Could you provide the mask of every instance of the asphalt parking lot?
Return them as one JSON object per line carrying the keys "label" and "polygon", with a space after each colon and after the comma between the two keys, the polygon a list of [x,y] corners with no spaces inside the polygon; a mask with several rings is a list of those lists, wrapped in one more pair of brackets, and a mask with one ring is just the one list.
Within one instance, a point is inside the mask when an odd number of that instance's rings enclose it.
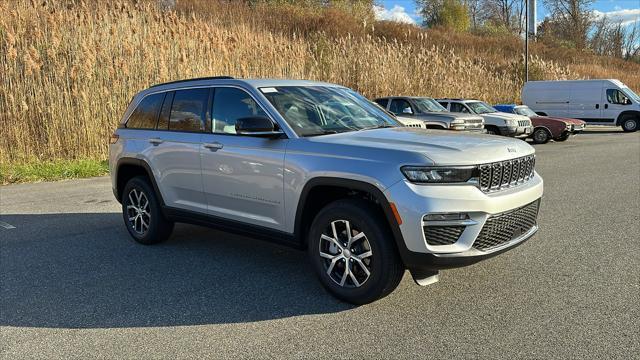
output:
{"label": "asphalt parking lot", "polygon": [[178,357],[245,358],[368,358],[634,358],[640,350],[640,133],[627,134],[615,129],[601,129],[578,135],[568,141],[537,146],[537,170],[545,179],[545,194],[539,220],[540,230],[536,237],[512,251],[470,267],[441,272],[440,282],[424,288],[414,284],[408,272],[397,290],[386,298],[359,308],[338,301],[322,290],[302,252],[197,226],[179,225],[170,241],[153,247],[138,245],[130,239],[122,223],[118,203],[113,199],[108,178],[6,186],[0,188],[0,239],[0,353],[3,358],[141,358]]}

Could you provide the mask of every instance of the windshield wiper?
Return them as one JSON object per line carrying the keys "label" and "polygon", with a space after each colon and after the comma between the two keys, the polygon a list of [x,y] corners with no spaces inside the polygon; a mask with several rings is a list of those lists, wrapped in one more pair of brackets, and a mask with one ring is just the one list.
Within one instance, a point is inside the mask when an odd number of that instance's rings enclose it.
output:
{"label": "windshield wiper", "polygon": [[337,134],[338,132],[339,131],[331,130],[322,130],[324,131],[313,133],[305,134],[302,136],[307,137],[308,137],[324,135],[333,134]]}
{"label": "windshield wiper", "polygon": [[377,125],[369,127],[365,127],[358,130],[359,131],[370,130],[374,129],[387,128],[391,128],[396,127],[395,125],[387,124],[380,124],[378,125]]}

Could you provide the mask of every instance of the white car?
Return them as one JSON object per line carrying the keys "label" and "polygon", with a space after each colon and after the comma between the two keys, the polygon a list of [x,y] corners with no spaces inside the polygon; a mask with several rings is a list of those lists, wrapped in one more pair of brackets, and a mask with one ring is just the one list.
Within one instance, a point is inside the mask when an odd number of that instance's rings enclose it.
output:
{"label": "white car", "polygon": [[540,115],[547,116],[576,118],[595,125],[609,125],[620,126],[627,132],[636,131],[640,125],[640,97],[619,80],[611,79],[597,80],[545,81],[528,81],[523,88],[521,96],[523,103]]}
{"label": "white car", "polygon": [[522,138],[525,138],[531,135],[533,128],[531,121],[528,117],[522,115],[500,112],[491,106],[479,100],[463,99],[455,99],[447,98],[437,100],[443,107],[452,112],[475,114],[480,115],[484,120],[484,126],[488,134],[492,134]]}

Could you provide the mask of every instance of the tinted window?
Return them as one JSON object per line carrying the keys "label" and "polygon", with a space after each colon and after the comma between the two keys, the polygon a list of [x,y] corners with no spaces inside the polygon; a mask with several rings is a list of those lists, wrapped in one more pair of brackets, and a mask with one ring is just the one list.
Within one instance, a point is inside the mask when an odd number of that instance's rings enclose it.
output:
{"label": "tinted window", "polygon": [[439,101],[440,105],[441,105],[446,109],[448,106],[448,102],[445,102]]}
{"label": "tinted window", "polygon": [[411,109],[411,106],[407,100],[401,99],[392,99],[391,103],[389,111],[390,111],[395,114],[399,115],[403,114],[403,110],[407,108]]}
{"label": "tinted window", "polygon": [[453,112],[469,113],[469,111],[463,104],[457,103],[451,103],[451,106],[450,111]]}
{"label": "tinted window", "polygon": [[188,131],[203,131],[205,127],[206,111],[209,95],[209,88],[181,90],[175,92],[171,110],[169,125],[169,130]]}
{"label": "tinted window", "polygon": [[242,90],[234,88],[217,88],[214,94],[214,98],[212,116],[212,128],[215,133],[232,134],[236,134],[235,126],[238,119],[257,116],[264,117],[268,117],[267,115],[248,93]]}
{"label": "tinted window", "polygon": [[169,125],[169,121],[171,110],[171,108],[174,96],[174,91],[167,93],[165,97],[164,101],[159,117],[158,122],[157,129],[167,130]]}
{"label": "tinted window", "polygon": [[622,92],[616,89],[607,89],[606,93],[607,95],[607,100],[609,103],[626,105],[631,103],[627,96]]}
{"label": "tinted window", "polygon": [[145,129],[155,129],[159,111],[165,95],[163,92],[159,94],[153,94],[145,97],[133,112],[126,124],[126,128]]}
{"label": "tinted window", "polygon": [[375,102],[379,104],[381,106],[386,109],[388,103],[388,99],[376,99]]}

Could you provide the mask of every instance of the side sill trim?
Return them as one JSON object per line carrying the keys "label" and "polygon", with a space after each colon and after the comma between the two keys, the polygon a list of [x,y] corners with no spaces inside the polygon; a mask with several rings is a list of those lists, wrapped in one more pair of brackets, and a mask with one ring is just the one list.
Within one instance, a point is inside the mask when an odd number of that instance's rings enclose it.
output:
{"label": "side sill trim", "polygon": [[163,212],[167,218],[173,221],[203,226],[262,240],[298,249],[302,249],[302,243],[295,238],[293,234],[260,226],[253,225],[233,220],[226,219],[211,215],[176,208],[168,206],[163,206]]}

